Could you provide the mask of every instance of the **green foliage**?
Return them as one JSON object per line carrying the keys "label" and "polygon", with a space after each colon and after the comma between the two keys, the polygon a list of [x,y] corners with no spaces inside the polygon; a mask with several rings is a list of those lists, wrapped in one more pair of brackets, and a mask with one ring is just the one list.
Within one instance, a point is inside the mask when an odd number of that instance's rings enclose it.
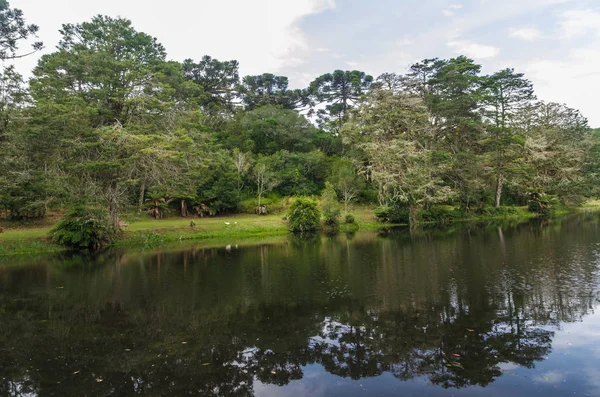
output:
{"label": "green foliage", "polygon": [[281,150],[286,150],[292,152],[306,152],[312,149],[312,145],[311,141],[315,128],[306,118],[294,110],[282,109],[272,105],[260,107],[245,113],[241,121],[242,125],[248,137],[253,143],[253,152],[257,154],[271,155]]}
{"label": "green foliage", "polygon": [[289,230],[295,233],[303,233],[315,231],[319,229],[321,214],[316,203],[306,198],[297,198],[289,207],[287,215]]}
{"label": "green foliage", "polygon": [[244,77],[242,84],[238,87],[241,98],[247,110],[252,110],[264,106],[276,106],[285,109],[295,110],[310,103],[306,90],[292,90],[288,89],[288,78],[284,76],[278,76],[268,73],[260,75]]}
{"label": "green foliage", "polygon": [[[200,61],[169,62],[164,47],[151,35],[136,30],[130,20],[99,15],[84,23],[63,25],[57,50],[41,57],[28,87],[15,67],[6,67],[0,76],[0,205],[12,219],[40,216],[53,207],[65,207],[81,199],[109,210],[111,228],[118,228],[119,212],[126,207],[148,208],[159,218],[167,208],[185,217],[194,210],[211,214],[238,211],[254,213],[257,205],[266,204],[269,212],[284,212],[288,202],[268,197],[323,196],[323,202],[343,201],[345,215],[353,202],[379,203],[378,218],[384,222],[403,223],[419,221],[447,221],[455,215],[439,206],[456,206],[471,213],[498,216],[509,215],[500,204],[525,204],[528,185],[571,206],[599,192],[600,134],[590,130],[586,120],[578,111],[556,103],[536,102],[531,82],[511,68],[486,76],[481,74],[481,65],[464,56],[451,59],[427,59],[412,66],[406,75],[386,72],[376,79],[362,71],[336,71],[318,77],[303,89],[290,89],[288,77],[264,73],[240,78],[237,60],[222,61],[205,55]],[[0,60],[17,56],[20,41],[35,36],[38,27],[26,24],[21,13],[0,0]],[[326,224],[338,224],[339,210],[333,204],[322,207]],[[534,211],[546,212],[544,198],[528,198]]]}
{"label": "green foliage", "polygon": [[385,223],[398,224],[410,224],[410,211],[408,207],[399,203],[396,203],[389,206],[381,207],[377,208],[374,213],[379,222]]}
{"label": "green foliage", "polygon": [[559,202],[556,196],[548,194],[543,192],[538,189],[530,189],[529,193],[528,208],[529,211],[536,214],[547,217],[552,215],[555,210]]}
{"label": "green foliage", "polygon": [[58,244],[74,248],[98,249],[112,243],[114,236],[114,232],[109,226],[108,214],[105,210],[79,205],[69,211],[57,225],[51,230],[50,235],[53,241]]}
{"label": "green foliage", "polygon": [[[5,0],[0,0],[0,60],[4,60],[22,57],[29,54],[16,54],[19,47],[19,42],[26,40],[31,37],[37,37],[37,33],[39,29],[37,25],[26,23],[21,10],[10,8],[9,2]],[[41,50],[44,45],[40,42],[36,42],[32,44],[33,52]]]}
{"label": "green foliage", "polygon": [[451,222],[454,220],[461,218],[464,214],[461,210],[448,206],[433,206],[429,209],[425,210],[419,212],[419,217],[423,222],[434,223],[442,223],[442,224]]}
{"label": "green foliage", "polygon": [[336,191],[332,184],[326,183],[325,188],[321,196],[320,207],[321,211],[323,215],[324,221],[327,226],[332,227],[339,225],[339,219],[341,212]]}
{"label": "green foliage", "polygon": [[485,216],[486,215],[494,217],[501,217],[514,215],[518,215],[519,213],[519,209],[515,207],[511,206],[501,206],[499,207],[485,207],[482,212]]}
{"label": "green foliage", "polygon": [[348,224],[352,224],[356,223],[356,221],[354,215],[350,214],[346,214],[344,218],[345,223]]}
{"label": "green foliage", "polygon": [[[266,206],[268,214],[278,214],[286,212],[290,199],[286,197],[281,197],[274,193],[272,193],[262,198],[261,204]],[[245,199],[239,202],[238,208],[238,212],[245,214],[255,214],[256,212],[257,202],[255,197]]]}
{"label": "green foliage", "polygon": [[316,112],[319,117],[319,124],[326,129],[339,132],[348,118],[349,112],[363,95],[367,93],[373,82],[373,77],[361,71],[348,71],[336,70],[332,73],[328,73],[318,77],[308,86],[308,93],[315,103],[325,104],[325,108]]}

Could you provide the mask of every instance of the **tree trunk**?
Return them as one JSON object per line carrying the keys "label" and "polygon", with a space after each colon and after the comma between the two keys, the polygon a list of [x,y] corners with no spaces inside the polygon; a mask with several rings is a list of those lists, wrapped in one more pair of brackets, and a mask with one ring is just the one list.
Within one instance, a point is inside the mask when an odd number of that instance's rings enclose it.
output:
{"label": "tree trunk", "polygon": [[409,208],[409,225],[412,229],[413,228],[417,225],[418,221],[418,208],[413,205],[410,205]]}
{"label": "tree trunk", "polygon": [[183,217],[187,217],[188,213],[187,208],[187,206],[184,199],[181,199],[181,216]]}
{"label": "tree trunk", "polygon": [[498,172],[497,179],[497,184],[495,198],[495,206],[497,209],[500,205],[503,186],[503,176],[501,172]]}

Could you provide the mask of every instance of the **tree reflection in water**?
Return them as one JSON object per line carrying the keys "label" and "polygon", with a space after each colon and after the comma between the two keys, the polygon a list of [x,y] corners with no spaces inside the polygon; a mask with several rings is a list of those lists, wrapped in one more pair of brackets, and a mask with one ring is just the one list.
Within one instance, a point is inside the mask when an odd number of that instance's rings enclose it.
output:
{"label": "tree reflection in water", "polygon": [[598,304],[597,227],[596,219],[569,219],[549,225],[532,224],[508,227],[470,225],[454,231],[390,232],[386,238],[367,233],[277,244],[232,250],[190,248],[182,252],[111,252],[98,257],[67,256],[48,258],[26,266],[0,268],[0,396],[216,395],[253,396],[255,382],[283,386],[303,378],[306,365],[317,364],[335,376],[358,379],[389,373],[401,381],[422,377],[443,388],[486,386],[502,375],[502,363],[511,363],[530,368],[550,353],[553,335],[559,324],[580,320]]}

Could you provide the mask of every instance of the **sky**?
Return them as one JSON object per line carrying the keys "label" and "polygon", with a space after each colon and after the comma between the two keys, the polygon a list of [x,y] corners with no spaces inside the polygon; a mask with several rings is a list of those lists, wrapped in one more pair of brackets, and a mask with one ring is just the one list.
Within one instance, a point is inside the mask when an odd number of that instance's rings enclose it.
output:
{"label": "sky", "polygon": [[[39,36],[46,46],[42,53],[52,52],[58,43],[61,24],[83,22],[98,14],[124,17],[132,20],[135,28],[156,37],[166,48],[169,59],[181,61],[187,58],[199,59],[205,54],[221,60],[238,59],[241,75],[268,73],[289,76],[292,88],[302,88],[319,75],[338,69],[349,70],[362,70],[376,77],[383,72],[405,73],[410,65],[425,58],[448,58],[466,54],[483,66],[483,73],[489,74],[510,66],[533,81],[539,99],[564,103],[583,112],[593,127],[600,127],[600,102],[597,98],[600,91],[600,0],[339,0],[102,0],[10,0],[11,7],[22,9],[28,22],[40,25]],[[27,77],[39,58],[39,54],[17,61],[17,68]]]}

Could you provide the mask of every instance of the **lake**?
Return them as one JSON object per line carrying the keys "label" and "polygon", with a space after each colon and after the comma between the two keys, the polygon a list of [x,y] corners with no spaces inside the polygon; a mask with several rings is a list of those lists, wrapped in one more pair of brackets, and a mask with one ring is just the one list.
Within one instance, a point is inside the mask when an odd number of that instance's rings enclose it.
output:
{"label": "lake", "polygon": [[37,258],[0,257],[0,396],[173,396],[194,395],[237,396],[558,396],[600,396],[600,219],[597,214],[581,214],[560,219],[508,225],[500,223],[466,224],[431,230],[388,230],[303,238],[280,238],[249,246],[231,244],[216,249],[187,245],[159,249],[112,251],[97,255],[64,254]]}

